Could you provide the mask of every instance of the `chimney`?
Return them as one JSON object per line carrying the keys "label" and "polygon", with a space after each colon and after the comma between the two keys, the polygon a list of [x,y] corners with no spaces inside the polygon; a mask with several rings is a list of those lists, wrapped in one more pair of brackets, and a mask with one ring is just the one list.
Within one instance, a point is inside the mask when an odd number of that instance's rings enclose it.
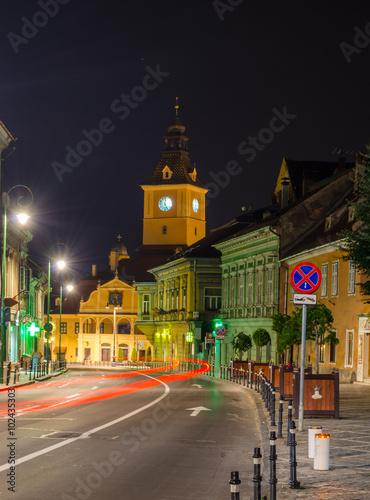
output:
{"label": "chimney", "polygon": [[282,209],[286,207],[288,205],[289,201],[289,185],[290,187],[289,179],[286,177],[285,176],[282,180],[281,187],[281,207]]}
{"label": "chimney", "polygon": [[97,266],[96,265],[92,265],[92,276],[95,277],[96,275],[97,270]]}

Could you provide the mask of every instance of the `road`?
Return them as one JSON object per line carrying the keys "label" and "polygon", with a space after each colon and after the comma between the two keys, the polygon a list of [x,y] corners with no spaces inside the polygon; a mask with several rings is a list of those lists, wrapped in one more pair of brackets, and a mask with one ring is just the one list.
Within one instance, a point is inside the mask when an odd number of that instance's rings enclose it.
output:
{"label": "road", "polygon": [[[253,448],[260,445],[259,427],[254,406],[250,397],[237,386],[208,378],[203,375],[185,378],[164,373],[120,373],[103,370],[71,370],[58,378],[14,390],[16,402],[19,409],[15,417],[15,429],[6,414],[7,396],[13,393],[0,393],[0,496],[5,499],[10,498],[33,500],[109,499],[142,500],[193,499],[214,500],[230,498],[230,471],[239,470],[241,479],[241,498],[248,498],[252,494]],[[8,468],[15,452],[17,460],[14,470]],[[14,485],[15,494],[7,489]]]}

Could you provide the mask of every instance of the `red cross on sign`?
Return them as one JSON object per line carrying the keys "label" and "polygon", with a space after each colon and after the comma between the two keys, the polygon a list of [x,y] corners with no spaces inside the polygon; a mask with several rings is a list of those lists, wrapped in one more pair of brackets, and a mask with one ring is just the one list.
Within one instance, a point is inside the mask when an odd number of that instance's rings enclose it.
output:
{"label": "red cross on sign", "polygon": [[321,283],[321,273],[318,267],[311,263],[303,263],[294,267],[294,269],[292,270],[290,278],[292,287],[299,293],[312,293],[318,289]]}
{"label": "red cross on sign", "polygon": [[215,329],[215,332],[217,336],[225,335],[225,328],[224,326],[220,326]]}

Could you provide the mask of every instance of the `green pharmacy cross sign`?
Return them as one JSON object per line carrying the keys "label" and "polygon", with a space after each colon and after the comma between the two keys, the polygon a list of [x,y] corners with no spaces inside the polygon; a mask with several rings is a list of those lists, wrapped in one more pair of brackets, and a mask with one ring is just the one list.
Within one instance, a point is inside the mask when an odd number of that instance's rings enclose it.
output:
{"label": "green pharmacy cross sign", "polygon": [[26,328],[27,332],[31,335],[30,336],[34,337],[36,333],[40,332],[40,327],[36,326],[35,322],[34,321],[31,325]]}

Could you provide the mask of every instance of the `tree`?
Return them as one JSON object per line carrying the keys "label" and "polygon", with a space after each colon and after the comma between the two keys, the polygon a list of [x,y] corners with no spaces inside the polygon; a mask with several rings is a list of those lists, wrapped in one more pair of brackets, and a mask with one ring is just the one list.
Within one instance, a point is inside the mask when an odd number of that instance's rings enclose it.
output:
{"label": "tree", "polygon": [[146,361],[150,361],[148,362],[152,361],[151,345],[150,347],[149,345],[146,351]]}
{"label": "tree", "polygon": [[[286,314],[277,313],[272,316],[272,330],[277,333],[277,351],[282,354],[287,348],[287,347],[282,348],[281,350],[280,344],[284,344],[283,335],[283,330],[287,322],[290,318],[290,316]],[[290,347],[291,349],[291,346],[287,346]]]}
{"label": "tree", "polygon": [[313,307],[309,306],[307,309],[306,334],[307,340],[314,340],[316,345],[316,365],[317,375],[319,372],[319,349],[321,345],[331,342],[335,344],[339,344],[339,339],[337,339],[335,334],[332,330],[332,326],[334,319],[331,310],[323,304],[319,304]]}
{"label": "tree", "polygon": [[137,351],[135,347],[134,346],[131,354],[131,360],[132,362],[136,362],[137,361],[137,357],[138,357]]}
{"label": "tree", "polygon": [[261,362],[262,354],[262,347],[266,345],[271,342],[271,338],[269,332],[265,329],[260,327],[255,330],[252,335],[253,341],[258,347],[259,345],[259,362]]}
{"label": "tree", "polygon": [[363,162],[361,171],[357,170],[357,184],[355,190],[356,199],[351,203],[354,210],[355,220],[361,224],[355,231],[345,231],[343,234],[345,238],[345,242],[341,248],[346,254],[343,259],[353,261],[357,270],[361,272],[366,279],[366,281],[359,283],[361,293],[365,296],[364,299],[365,303],[370,303],[370,261],[369,257],[370,253],[370,157],[370,149],[367,145],[366,151],[362,156]]}
{"label": "tree", "polygon": [[247,351],[251,348],[252,344],[252,341],[250,336],[241,332],[240,332],[232,339],[231,344],[234,350],[235,351],[239,353],[239,360],[242,360],[243,353]]}
{"label": "tree", "polygon": [[121,347],[119,347],[118,354],[118,361],[121,362],[123,361],[123,351]]}
{"label": "tree", "polygon": [[[316,305],[307,307],[306,330],[306,340],[311,341],[315,341],[316,345],[316,357],[317,373],[319,373],[319,351],[320,345],[332,342],[337,345],[339,342],[332,330],[332,325],[334,320],[331,310],[323,304]],[[285,322],[280,335],[278,346],[278,352],[282,352],[289,347],[298,346],[301,342],[302,318],[302,307],[296,307],[291,316]],[[296,358],[296,365],[299,366],[299,350],[297,347]]]}

